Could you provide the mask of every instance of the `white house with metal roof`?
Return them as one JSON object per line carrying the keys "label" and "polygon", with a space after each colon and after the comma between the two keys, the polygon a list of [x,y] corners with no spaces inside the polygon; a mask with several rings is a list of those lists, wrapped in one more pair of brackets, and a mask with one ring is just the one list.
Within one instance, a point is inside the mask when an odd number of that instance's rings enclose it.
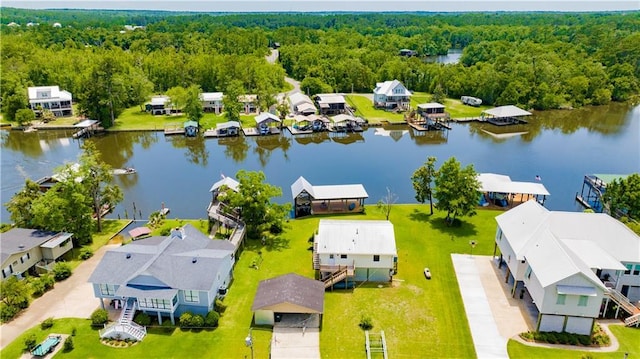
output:
{"label": "white house with metal roof", "polygon": [[328,94],[317,94],[315,98],[319,108],[321,114],[327,115],[331,115],[340,114],[345,112],[347,108],[346,102],[344,94],[338,93],[330,93]]}
{"label": "white house with metal roof", "polygon": [[72,94],[69,92],[64,90],[60,90],[59,86],[38,86],[36,87],[28,87],[29,107],[38,115],[44,110],[49,110],[56,116],[72,116]]}
{"label": "white house with metal roof", "polygon": [[200,98],[203,108],[204,112],[214,112],[216,115],[222,112],[224,108],[223,101],[223,92],[206,92],[200,94]]}
{"label": "white house with metal roof", "polygon": [[317,110],[312,100],[306,95],[300,92],[295,92],[289,95],[289,101],[291,105],[292,109],[295,114],[308,115],[315,114]]}
{"label": "white house with metal roof", "polygon": [[386,282],[391,281],[393,276],[397,271],[397,253],[393,223],[388,221],[352,220],[336,220],[320,219],[318,230],[314,237],[314,269],[318,270],[320,278],[324,280],[326,288],[343,279],[351,279],[357,281],[369,281]]}
{"label": "white house with metal roof", "polygon": [[334,213],[351,213],[364,211],[364,200],[369,197],[362,184],[330,185],[315,186],[308,182],[304,177],[300,176],[291,186],[294,207],[293,212],[295,218],[308,215]]}
{"label": "white house with metal roof", "polygon": [[530,295],[538,311],[537,331],[564,331],[581,334],[591,334],[595,319],[599,317],[602,304],[613,301],[630,314],[632,320],[626,324],[632,324],[640,318],[640,309],[631,303],[640,300],[640,238],[622,223],[605,214],[573,212],[549,211],[535,201],[528,201],[496,217],[498,227],[496,233],[494,255],[499,248],[500,256],[499,263],[507,266],[506,281],[513,284],[511,296],[515,296],[517,286],[520,282]]}
{"label": "white house with metal roof", "polygon": [[62,232],[52,232],[33,229],[17,228],[13,228],[10,230],[0,234],[0,248],[2,275],[0,280],[4,280],[12,276],[22,278],[23,273],[41,271],[50,271],[54,262],[73,248],[72,238],[73,234]]}
{"label": "white house with metal roof", "polygon": [[137,310],[157,316],[161,324],[163,317],[169,317],[173,324],[176,317],[187,311],[197,314],[205,314],[213,309],[215,300],[221,290],[226,290],[232,279],[235,246],[227,240],[212,240],[188,223],[165,237],[149,237],[107,251],[91,275],[88,281],[92,283],[95,297],[100,300],[100,304],[104,309],[104,300],[116,300],[124,303],[123,313],[128,311],[132,315]]}
{"label": "white house with metal roof", "polygon": [[380,107],[390,109],[396,108],[405,109],[409,108],[410,100],[412,94],[399,80],[395,80],[377,83],[373,93],[373,103],[375,107]]}

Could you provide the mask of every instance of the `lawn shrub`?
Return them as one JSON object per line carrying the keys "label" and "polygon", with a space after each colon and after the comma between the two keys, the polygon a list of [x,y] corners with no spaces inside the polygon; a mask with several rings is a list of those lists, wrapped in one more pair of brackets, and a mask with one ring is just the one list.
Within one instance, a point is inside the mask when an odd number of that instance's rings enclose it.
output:
{"label": "lawn shrub", "polygon": [[576,337],[578,337],[578,340],[581,345],[588,346],[591,344],[591,337],[587,335],[580,335]]}
{"label": "lawn shrub", "polygon": [[53,288],[55,283],[55,280],[53,276],[49,274],[44,274],[44,275],[32,279],[30,283],[32,291],[33,297],[38,297],[42,295],[47,291]]}
{"label": "lawn shrub", "polygon": [[73,327],[71,332],[71,336],[76,336],[77,330],[77,328],[75,327]]}
{"label": "lawn shrub", "polygon": [[107,310],[103,309],[96,309],[91,315],[90,320],[91,318],[92,324],[93,325],[101,325],[107,323],[108,319],[108,314]]}
{"label": "lawn shrub", "polygon": [[79,254],[80,259],[85,260],[86,260],[92,257],[93,256],[93,252],[91,248],[85,247],[86,248],[81,248]]}
{"label": "lawn shrub", "polygon": [[610,339],[609,337],[606,333],[600,332],[594,335],[591,339],[591,344],[593,344],[599,346],[608,346],[610,343]]}
{"label": "lawn shrub", "polygon": [[567,344],[569,340],[568,341],[569,334],[565,332],[561,332],[556,334],[556,337],[559,344]]}
{"label": "lawn shrub", "polygon": [[8,321],[12,319],[12,318],[22,309],[14,305],[8,305],[2,302],[0,302],[0,319],[3,323]]}
{"label": "lawn shrub", "polygon": [[53,266],[53,271],[54,277],[56,281],[61,281],[71,276],[72,272],[71,267],[66,263],[62,262],[58,262]]}
{"label": "lawn shrub", "polygon": [[133,321],[142,326],[149,326],[151,323],[151,317],[147,314],[143,312],[140,312],[136,314]]}
{"label": "lawn shrub", "polygon": [[214,310],[219,313],[221,314],[224,313],[227,307],[227,305],[223,303],[224,302],[219,299],[216,299],[214,305]]}
{"label": "lawn shrub", "polygon": [[36,336],[35,334],[30,334],[32,335],[27,336],[24,340],[25,349],[28,351],[32,350],[36,345],[37,341]]}
{"label": "lawn shrub", "polygon": [[202,328],[204,325],[204,318],[202,315],[196,314],[197,315],[193,315],[190,322],[190,327],[197,328]]}
{"label": "lawn shrub", "polygon": [[64,352],[69,352],[73,350],[74,349],[74,345],[72,336],[68,336],[64,342],[63,349]]}
{"label": "lawn shrub", "polygon": [[359,326],[362,330],[369,330],[373,328],[373,324],[371,318],[366,316],[362,316],[360,321]]}
{"label": "lawn shrub", "polygon": [[54,318],[52,317],[50,317],[41,322],[40,326],[42,330],[46,330],[50,328],[54,325]]}
{"label": "lawn shrub", "polygon": [[546,338],[546,342],[550,343],[551,344],[557,344],[558,342],[558,341],[556,336],[557,332],[547,332],[545,336]]}
{"label": "lawn shrub", "polygon": [[204,320],[204,326],[213,328],[218,326],[218,324],[220,316],[218,312],[214,311],[209,311],[211,312],[208,312],[205,319]]}
{"label": "lawn shrub", "polygon": [[191,320],[193,316],[193,314],[189,312],[185,312],[180,316],[179,321],[179,326],[182,328],[189,328],[190,326]]}

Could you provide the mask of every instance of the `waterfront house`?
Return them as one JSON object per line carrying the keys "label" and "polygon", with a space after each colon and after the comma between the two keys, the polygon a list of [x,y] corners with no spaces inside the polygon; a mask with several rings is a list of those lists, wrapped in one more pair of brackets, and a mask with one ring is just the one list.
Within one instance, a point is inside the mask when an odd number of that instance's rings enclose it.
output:
{"label": "waterfront house", "polygon": [[[233,244],[225,240],[212,240],[188,223],[181,228],[175,229],[166,237],[155,236],[139,240],[107,251],[91,275],[88,281],[92,284],[95,297],[99,299],[101,307],[105,309],[105,300],[122,303],[124,311],[132,317],[136,310],[152,315],[156,315],[160,324],[167,316],[175,325],[175,319],[185,312],[205,315],[214,308],[215,298],[225,293],[232,279],[235,249]],[[115,328],[100,334],[103,337],[119,334],[122,330]],[[118,326],[127,326],[127,318],[120,318]]]}
{"label": "waterfront house", "polygon": [[170,103],[170,97],[163,95],[159,95],[155,96],[152,96],[150,103],[146,104],[145,108],[147,112],[149,112],[153,115],[170,114],[170,109],[168,106]]}
{"label": "waterfront house", "polygon": [[373,103],[375,107],[387,109],[397,109],[405,110],[409,108],[411,93],[399,80],[394,80],[392,81],[388,81],[377,83],[375,88],[373,91]]}
{"label": "waterfront house", "polygon": [[300,176],[291,186],[294,207],[293,212],[294,218],[310,215],[336,213],[355,213],[364,211],[364,201],[368,195],[362,184],[336,185],[331,185],[315,186],[308,182],[304,177]]}
{"label": "waterfront house", "polygon": [[431,102],[429,103],[425,103],[417,105],[417,113],[421,116],[426,119],[437,120],[448,120],[450,116],[445,110],[445,105],[435,102]]}
{"label": "waterfront house", "polygon": [[247,114],[257,113],[259,110],[258,100],[257,95],[253,94],[248,94],[246,95],[242,95],[238,97],[238,101],[242,104],[242,108],[241,112]]}
{"label": "waterfront house", "polygon": [[549,211],[536,201],[528,201],[496,217],[497,225],[494,254],[499,250],[498,267],[506,266],[505,281],[511,285],[511,295],[515,297],[517,291],[522,299],[527,292],[537,311],[537,331],[563,331],[580,334],[591,334],[595,319],[599,317],[603,303],[605,309],[612,302],[628,313],[627,325],[637,323],[640,318],[640,309],[631,304],[640,300],[640,237],[623,224],[606,214],[574,212]]}
{"label": "waterfront house", "polygon": [[331,93],[333,94],[317,94],[315,98],[317,103],[320,110],[320,115],[335,115],[345,113],[347,107],[345,98],[343,94]]}
{"label": "waterfront house", "polygon": [[300,92],[295,92],[289,96],[289,101],[291,105],[292,109],[295,114],[304,115],[308,115],[315,114],[317,110],[312,100],[306,95]]}
{"label": "waterfront house", "polygon": [[280,129],[281,121],[279,117],[271,113],[267,112],[263,112],[256,116],[255,115],[256,127],[260,135],[275,134],[280,134]]}
{"label": "waterfront house", "polygon": [[0,250],[2,262],[1,266],[2,270],[2,281],[11,276],[23,278],[23,273],[35,274],[50,271],[57,260],[73,248],[72,238],[74,234],[62,232],[53,232],[21,228],[13,228],[8,231],[0,234]]}
{"label": "waterfront house", "polygon": [[220,114],[224,109],[223,100],[223,92],[208,92],[200,94],[200,98],[204,112],[212,112],[216,114]]}
{"label": "waterfront house", "polygon": [[34,111],[36,115],[40,116],[43,110],[49,110],[56,116],[72,116],[72,94],[67,91],[59,89],[59,86],[39,86],[37,87],[28,87],[29,106]]}
{"label": "waterfront house", "polygon": [[260,281],[252,306],[252,310],[254,314],[254,324],[274,326],[276,322],[288,322],[301,323],[306,327],[321,327],[324,308],[324,294],[325,288],[322,282],[295,274],[291,273]]}
{"label": "waterfront house", "polygon": [[330,287],[343,280],[385,282],[390,282],[397,271],[397,252],[393,224],[388,221],[350,220],[335,220],[321,219],[317,232],[314,236],[313,265],[319,276],[325,283],[325,288]]}

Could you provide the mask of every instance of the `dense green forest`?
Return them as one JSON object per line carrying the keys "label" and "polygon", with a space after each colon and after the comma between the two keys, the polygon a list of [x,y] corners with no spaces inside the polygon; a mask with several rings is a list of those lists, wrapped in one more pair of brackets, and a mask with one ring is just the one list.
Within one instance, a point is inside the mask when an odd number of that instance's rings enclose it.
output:
{"label": "dense green forest", "polygon": [[[131,11],[33,10],[2,8],[1,80],[2,112],[10,120],[17,110],[27,106],[26,87],[36,85],[57,85],[73,93],[81,111],[103,119],[107,115],[94,112],[109,102],[117,114],[125,108],[143,103],[153,93],[163,93],[175,86],[197,85],[204,91],[220,91],[232,93],[256,93],[263,99],[270,99],[284,87],[284,73],[302,82],[306,91],[371,92],[376,82],[399,78],[412,91],[433,92],[437,88],[453,99],[464,94],[479,97],[490,105],[516,104],[527,108],[542,109],[596,105],[637,98],[640,91],[640,12],[620,13],[475,13],[447,14],[416,13],[364,14],[217,14]],[[460,63],[445,65],[425,61],[425,56],[444,54],[453,47],[464,50]],[[281,45],[279,63],[269,64],[264,58],[275,41]],[[398,55],[401,48],[416,50],[419,56],[405,57]],[[146,28],[131,31],[125,30],[124,25],[138,25]],[[6,26],[13,21],[21,26]],[[56,21],[63,26],[52,27]]]}

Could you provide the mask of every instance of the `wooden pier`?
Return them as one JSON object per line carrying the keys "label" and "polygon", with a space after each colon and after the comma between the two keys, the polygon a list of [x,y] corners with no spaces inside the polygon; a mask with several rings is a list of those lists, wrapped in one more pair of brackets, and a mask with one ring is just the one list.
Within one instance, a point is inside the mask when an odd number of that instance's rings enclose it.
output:
{"label": "wooden pier", "polygon": [[288,126],[286,127],[292,135],[310,134],[314,132],[311,128],[302,130],[293,126]]}
{"label": "wooden pier", "polygon": [[278,128],[274,127],[270,127],[268,132],[264,134],[261,134],[259,130],[257,128],[253,127],[248,127],[250,128],[242,128],[242,130],[245,136],[260,136],[277,135],[281,134],[281,130]]}
{"label": "wooden pier", "polygon": [[177,127],[178,126],[174,127],[166,127],[164,130],[164,132],[165,136],[174,135],[183,135],[185,134],[185,130],[183,126]]}
{"label": "wooden pier", "polygon": [[411,122],[413,123],[409,123],[409,126],[418,131],[422,131],[443,130],[451,130],[451,128],[448,124],[441,122],[435,122],[430,124],[424,123],[419,123]]}

